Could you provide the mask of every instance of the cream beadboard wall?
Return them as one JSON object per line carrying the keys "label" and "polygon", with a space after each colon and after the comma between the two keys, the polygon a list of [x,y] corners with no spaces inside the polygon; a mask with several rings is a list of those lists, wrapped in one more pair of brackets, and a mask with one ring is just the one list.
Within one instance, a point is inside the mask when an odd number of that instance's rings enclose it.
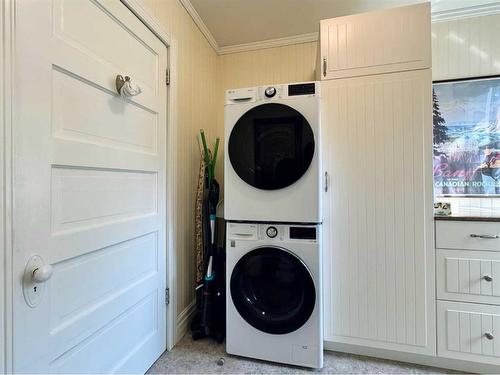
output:
{"label": "cream beadboard wall", "polygon": [[314,80],[315,76],[314,72],[316,61],[317,42],[310,42],[279,47],[227,54],[219,56],[218,61],[218,79],[223,91],[229,88],[234,88],[259,85],[303,81]]}
{"label": "cream beadboard wall", "polygon": [[[432,29],[433,65],[433,80],[441,80],[496,75],[500,75],[500,44],[497,39],[500,34],[500,14],[466,18],[457,20],[438,22],[433,23]],[[500,216],[500,198],[439,198],[436,200],[452,202],[452,213],[469,216]]]}
{"label": "cream beadboard wall", "polygon": [[[182,334],[186,328],[190,314],[193,310],[195,297],[194,288],[195,271],[194,230],[195,191],[197,186],[200,155],[196,139],[200,128],[204,128],[211,143],[215,136],[223,134],[222,128],[217,127],[217,108],[222,105],[216,98],[217,90],[216,85],[217,55],[178,0],[140,0],[145,9],[158,20],[165,30],[175,36],[178,42],[178,70],[177,74],[178,90],[178,102],[176,139],[177,149],[176,162],[175,209],[176,218],[174,224],[175,241],[177,252],[177,275],[176,302],[178,333]],[[223,167],[219,165],[218,170],[220,178]]]}

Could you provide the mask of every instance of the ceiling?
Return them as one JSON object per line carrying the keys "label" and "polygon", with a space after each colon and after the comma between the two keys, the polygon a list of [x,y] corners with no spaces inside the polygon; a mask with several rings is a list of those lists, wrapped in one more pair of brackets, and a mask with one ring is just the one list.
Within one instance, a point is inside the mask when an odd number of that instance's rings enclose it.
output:
{"label": "ceiling", "polygon": [[[367,11],[406,5],[423,2],[425,0],[189,0],[191,4],[215,40],[219,47],[223,47],[318,32],[319,20]],[[432,0],[432,13],[497,2],[499,0]]]}

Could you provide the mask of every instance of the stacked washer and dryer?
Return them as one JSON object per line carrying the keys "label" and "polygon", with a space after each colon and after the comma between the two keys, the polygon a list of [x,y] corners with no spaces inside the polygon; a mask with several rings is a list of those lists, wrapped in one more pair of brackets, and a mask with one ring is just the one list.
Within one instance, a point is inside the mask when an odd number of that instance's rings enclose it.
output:
{"label": "stacked washer and dryer", "polygon": [[226,349],[228,353],[247,357],[316,368],[323,367],[322,287],[321,274],[321,196],[320,134],[320,100],[319,82],[301,83],[228,90],[225,97],[225,182],[224,203],[227,225],[226,238],[227,330]]}

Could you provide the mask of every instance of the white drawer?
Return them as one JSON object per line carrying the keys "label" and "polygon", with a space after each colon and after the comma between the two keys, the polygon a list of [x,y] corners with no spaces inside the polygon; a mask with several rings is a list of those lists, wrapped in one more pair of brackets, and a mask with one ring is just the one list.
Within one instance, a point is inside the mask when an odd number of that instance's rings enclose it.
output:
{"label": "white drawer", "polygon": [[474,250],[500,251],[500,222],[478,222],[444,221],[436,220],[436,248]]}
{"label": "white drawer", "polygon": [[458,301],[493,304],[500,305],[500,253],[480,251],[454,250],[448,250],[438,249],[436,254],[437,298]]}
{"label": "white drawer", "polygon": [[500,371],[500,307],[487,305],[459,303],[455,302],[437,301],[437,326],[438,356],[446,358],[466,360],[490,364],[499,366]]}

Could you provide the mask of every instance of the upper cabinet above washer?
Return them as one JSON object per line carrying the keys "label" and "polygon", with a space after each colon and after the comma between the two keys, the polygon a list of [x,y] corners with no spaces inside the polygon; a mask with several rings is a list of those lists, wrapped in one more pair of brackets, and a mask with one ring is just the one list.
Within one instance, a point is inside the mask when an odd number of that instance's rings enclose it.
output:
{"label": "upper cabinet above washer", "polygon": [[429,3],[414,5],[323,20],[320,24],[320,49],[318,71],[322,80],[378,74],[430,68],[431,64],[431,42],[430,27],[431,19]]}

